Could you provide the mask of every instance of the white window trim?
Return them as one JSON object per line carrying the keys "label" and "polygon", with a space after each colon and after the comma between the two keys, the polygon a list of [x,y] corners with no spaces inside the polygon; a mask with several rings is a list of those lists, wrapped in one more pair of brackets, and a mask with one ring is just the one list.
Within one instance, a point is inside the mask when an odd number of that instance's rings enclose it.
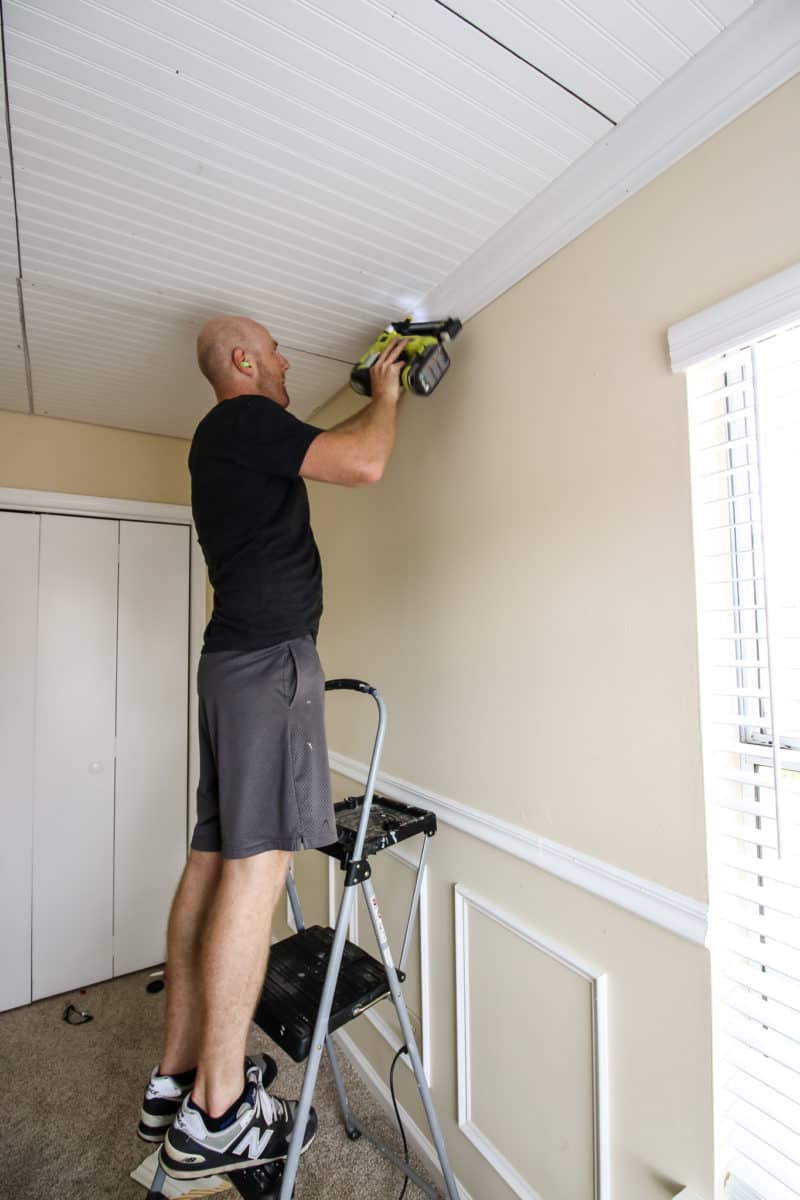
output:
{"label": "white window trim", "polygon": [[[800,321],[800,262],[670,327],[668,336],[672,372],[681,373],[701,363],[746,347]],[[732,1200],[760,1200],[760,1195],[741,1179],[722,1173],[725,1156],[721,1122],[718,1118],[719,1084],[715,1083],[714,1095],[715,1195]],[[721,1080],[724,1072],[720,1054],[720,1036],[715,1032],[712,1048],[715,1080]],[[712,953],[712,993],[721,994],[712,935],[708,943]],[[715,999],[713,1021],[717,1027],[725,1006],[725,1000]],[[714,849],[708,845],[709,855]]]}
{"label": "white window trim", "polygon": [[722,353],[729,352],[800,320],[800,263],[779,273],[671,326],[668,335],[672,371],[678,373]]}

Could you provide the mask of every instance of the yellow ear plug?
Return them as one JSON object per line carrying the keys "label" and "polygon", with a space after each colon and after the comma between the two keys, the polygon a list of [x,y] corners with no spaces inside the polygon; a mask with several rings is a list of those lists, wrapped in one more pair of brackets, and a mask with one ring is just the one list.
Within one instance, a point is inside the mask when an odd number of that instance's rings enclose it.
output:
{"label": "yellow ear plug", "polygon": [[240,365],[247,368],[252,367],[250,363],[244,359],[240,360]]}

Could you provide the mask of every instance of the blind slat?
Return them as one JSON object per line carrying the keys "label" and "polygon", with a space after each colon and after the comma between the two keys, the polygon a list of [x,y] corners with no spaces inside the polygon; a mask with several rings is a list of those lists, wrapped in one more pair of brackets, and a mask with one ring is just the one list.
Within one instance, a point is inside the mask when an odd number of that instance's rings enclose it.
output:
{"label": "blind slat", "polygon": [[795,1190],[786,1186],[745,1155],[735,1152],[727,1164],[728,1174],[725,1186],[725,1200],[797,1200],[798,1194]]}
{"label": "blind slat", "polygon": [[765,1113],[794,1133],[800,1134],[800,1104],[789,1100],[764,1083],[743,1072],[736,1072],[726,1083],[726,1092],[734,1097],[745,1101],[760,1111]]}
{"label": "blind slat", "polygon": [[[792,874],[791,865],[774,859],[756,857],[747,855],[739,850],[723,845],[718,848],[717,860],[720,865],[740,871],[754,878],[759,877],[779,883],[791,883]],[[725,839],[726,843],[731,839]]]}
{"label": "blind slat", "polygon": [[745,1044],[729,1038],[724,1041],[723,1050],[725,1061],[728,1065],[762,1082],[780,1096],[796,1104],[800,1095],[797,1074],[781,1064],[764,1057]]}
{"label": "blind slat", "polygon": [[725,994],[725,1003],[741,1016],[755,1020],[800,1045],[800,1016],[793,1010],[771,999],[764,999],[749,989],[734,987]]}
{"label": "blind slat", "polygon": [[[730,1144],[736,1149],[759,1164],[770,1175],[785,1187],[795,1189],[795,1195],[800,1195],[800,1167],[760,1138],[739,1126],[734,1124],[729,1135]],[[767,1193],[771,1200],[771,1193]]]}
{"label": "blind slat", "polygon": [[716,921],[710,924],[710,936],[718,949],[724,949],[745,961],[769,967],[792,978],[800,978],[800,954],[787,946],[769,941],[765,943],[760,941],[757,935],[744,933],[739,927],[725,921]]}
{"label": "blind slat", "polygon": [[[719,743],[715,744],[709,744],[708,749],[709,754],[719,754],[738,757],[740,759],[739,766],[748,767],[755,766],[772,769],[773,765],[772,747],[753,743],[743,743],[736,741],[732,741],[728,744]],[[798,765],[800,758],[797,751],[784,749],[781,756],[781,769],[785,772],[796,772],[800,780]],[[720,735],[725,731],[719,729],[711,731],[716,735]],[[724,764],[728,766],[733,764]]]}
{"label": "blind slat", "polygon": [[744,877],[727,868],[720,868],[715,877],[715,887],[720,896],[724,899],[729,896],[735,896],[747,900],[788,916],[800,919],[800,888],[777,883],[771,880],[764,880],[760,883],[755,882],[752,876]]}
{"label": "blind slat", "polygon": [[763,1028],[757,1021],[746,1018],[731,1010],[726,1010],[724,1027],[729,1036],[734,1037],[749,1048],[760,1052],[797,1075],[796,1087],[800,1085],[800,1046],[776,1031]]}
{"label": "blind slat", "polygon": [[743,929],[764,938],[764,945],[778,942],[792,950],[800,952],[800,923],[797,918],[781,914],[770,910],[762,912],[757,904],[723,896],[719,900],[718,916],[737,929]]}
{"label": "blind slat", "polygon": [[723,770],[716,772],[716,778],[728,782],[735,782],[753,788],[766,789],[771,786],[768,781],[771,777],[771,768],[768,770],[754,771],[738,770]]}
{"label": "blind slat", "polygon": [[[744,435],[733,439],[712,443],[698,448],[697,454],[698,458],[728,447],[735,447],[744,449],[755,445],[755,437],[751,435]],[[724,477],[745,468],[757,470],[757,463],[754,462],[717,470],[697,473],[697,479],[704,480]]]}
{"label": "blind slat", "polygon": [[[786,1007],[790,1007],[796,1012],[800,1013],[800,985],[792,980],[773,971],[751,966],[737,959],[731,959],[722,976],[724,988],[728,983],[741,985],[757,993],[776,999]],[[798,1103],[800,1103],[800,1089],[798,1089]]]}
{"label": "blind slat", "polygon": [[[766,814],[758,819],[747,814],[732,812],[726,807],[716,806],[712,819],[717,836],[734,838],[762,848],[777,849],[777,822],[775,818],[769,818]],[[760,821],[760,828],[756,827],[756,819]]]}
{"label": "blind slat", "polygon": [[758,699],[770,697],[770,692],[762,689],[733,688],[723,691],[712,691],[708,694],[715,698],[747,698]]}
{"label": "blind slat", "polygon": [[786,1157],[796,1167],[800,1167],[800,1139],[796,1136],[796,1132],[776,1121],[768,1114],[744,1100],[736,1100],[729,1108],[726,1114],[727,1119],[761,1140],[771,1149]]}
{"label": "blind slat", "polygon": [[765,817],[776,819],[776,815],[774,795],[770,789],[759,787],[759,792],[767,793],[762,799],[750,801],[739,794],[732,798],[720,797],[714,799],[713,804],[715,808],[726,811],[754,817]]}

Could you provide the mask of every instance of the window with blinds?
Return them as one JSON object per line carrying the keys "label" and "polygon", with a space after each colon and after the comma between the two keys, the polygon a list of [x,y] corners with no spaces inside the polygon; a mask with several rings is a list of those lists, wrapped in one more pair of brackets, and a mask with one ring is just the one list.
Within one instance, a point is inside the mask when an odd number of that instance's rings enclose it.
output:
{"label": "window with blinds", "polygon": [[741,1200],[796,1200],[800,1195],[800,323],[688,370],[705,781],[707,802],[710,891],[710,944],[713,980],[717,1157],[726,1196]]}

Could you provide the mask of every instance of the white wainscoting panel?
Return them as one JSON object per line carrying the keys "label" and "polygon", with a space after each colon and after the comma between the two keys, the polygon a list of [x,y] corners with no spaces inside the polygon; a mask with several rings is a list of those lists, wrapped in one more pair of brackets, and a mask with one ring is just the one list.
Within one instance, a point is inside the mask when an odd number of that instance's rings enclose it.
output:
{"label": "white wainscoting panel", "polygon": [[606,976],[567,950],[522,924],[517,918],[503,911],[457,883],[455,891],[457,1023],[458,1055],[458,1120],[460,1129],[521,1200],[546,1200],[520,1172],[495,1143],[472,1119],[471,1020],[472,989],[469,952],[469,923],[471,910],[480,914],[517,936],[535,950],[550,957],[566,970],[573,972],[589,983],[591,989],[593,1045],[593,1097],[595,1156],[595,1176],[594,1195],[597,1200],[610,1200],[609,1176],[607,991]]}

